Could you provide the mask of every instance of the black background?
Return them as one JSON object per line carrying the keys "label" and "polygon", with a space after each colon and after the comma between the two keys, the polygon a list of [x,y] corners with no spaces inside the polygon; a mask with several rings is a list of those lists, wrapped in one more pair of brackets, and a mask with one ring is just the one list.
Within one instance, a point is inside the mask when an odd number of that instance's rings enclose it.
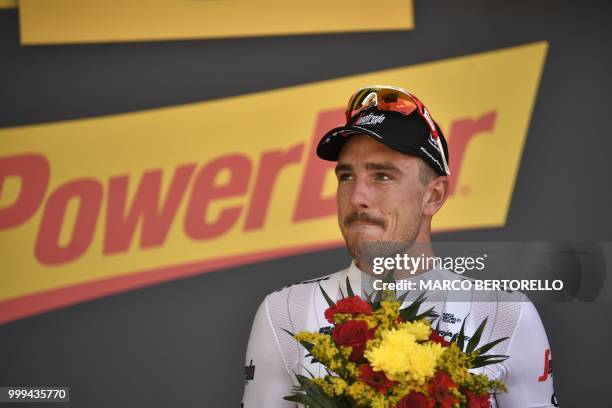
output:
{"label": "black background", "polygon": [[[436,60],[544,40],[550,44],[506,226],[502,228],[435,235],[438,241],[612,241],[611,184],[609,179],[611,136],[609,132],[612,5],[608,2],[513,1],[509,2],[416,0],[414,9],[416,29],[408,32],[359,33],[192,41],[56,46],[20,46],[17,10],[0,10],[0,127],[37,123],[133,111],[242,94]],[[249,330],[257,305],[267,293],[290,282],[326,274],[345,267],[350,262],[345,250],[340,248],[211,273],[104,298],[0,326],[0,385],[70,385],[72,406],[87,407],[129,406],[238,407],[242,396],[244,356]],[[610,303],[537,304],[553,350],[555,387],[562,407],[609,406],[612,326]]]}

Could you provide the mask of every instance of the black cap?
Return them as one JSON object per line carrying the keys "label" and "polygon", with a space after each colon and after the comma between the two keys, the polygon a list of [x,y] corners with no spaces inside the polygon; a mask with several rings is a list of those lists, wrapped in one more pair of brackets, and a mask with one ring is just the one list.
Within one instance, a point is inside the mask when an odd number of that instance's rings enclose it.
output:
{"label": "black cap", "polygon": [[[346,125],[332,129],[323,136],[317,147],[317,155],[324,160],[337,161],[342,147],[349,137],[356,134],[364,134],[385,145],[399,152],[420,157],[427,163],[440,175],[445,175],[444,162],[439,150],[437,143],[431,134],[429,126],[420,116],[416,110],[409,115],[393,111],[388,111],[371,108],[362,112],[350,119]],[[440,129],[436,125],[447,163],[449,163],[449,159],[447,143]]]}

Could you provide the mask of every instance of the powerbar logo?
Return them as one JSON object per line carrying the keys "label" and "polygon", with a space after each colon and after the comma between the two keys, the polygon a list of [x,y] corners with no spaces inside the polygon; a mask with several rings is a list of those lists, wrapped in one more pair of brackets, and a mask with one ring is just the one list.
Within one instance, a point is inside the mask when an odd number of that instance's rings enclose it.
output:
{"label": "powerbar logo", "polygon": [[[276,180],[288,166],[306,165],[297,195],[289,224],[335,216],[334,195],[322,196],[323,185],[331,165],[309,154],[302,163],[306,143],[298,143],[287,148],[264,151],[255,161],[245,152],[218,156],[200,165],[193,163],[182,163],[170,171],[159,168],[148,169],[139,174],[120,173],[104,179],[93,176],[65,180],[58,185],[51,186],[50,179],[56,164],[40,153],[0,157],[0,183],[17,179],[20,186],[15,201],[0,210],[0,230],[9,230],[23,225],[40,216],[33,242],[32,255],[40,264],[52,266],[65,264],[81,258],[89,251],[99,251],[104,257],[128,252],[141,231],[138,245],[142,250],[164,246],[174,225],[181,226],[185,238],[195,241],[209,241],[223,238],[242,220],[241,231],[245,233],[265,229],[270,215],[270,203],[276,189],[281,189]],[[484,128],[480,119],[458,118],[452,122],[451,129],[461,124],[460,131],[450,134],[455,141],[450,155],[455,158],[451,185],[455,185],[461,171],[457,166],[471,141],[482,132],[494,126],[495,111],[482,116],[494,118]],[[320,113],[318,128],[326,128],[342,113],[338,110]],[[231,197],[243,197],[243,204],[217,207],[216,218],[212,209],[215,203]],[[95,244],[95,231],[102,232],[100,244]],[[181,219],[177,218],[181,204],[186,207]],[[311,147],[317,144],[318,134],[314,134]],[[218,179],[224,175],[227,181],[220,185]],[[72,226],[65,222],[73,216]],[[451,188],[450,197],[456,193],[455,189]],[[73,203],[79,203],[74,213]],[[258,171],[253,168],[258,161]],[[249,184],[254,186],[249,194]]]}

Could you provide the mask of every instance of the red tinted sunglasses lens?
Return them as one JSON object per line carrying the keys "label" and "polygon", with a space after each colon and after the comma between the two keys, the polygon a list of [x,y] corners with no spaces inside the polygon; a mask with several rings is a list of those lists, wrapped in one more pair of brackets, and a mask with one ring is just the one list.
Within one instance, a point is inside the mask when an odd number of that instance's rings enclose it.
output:
{"label": "red tinted sunglasses lens", "polygon": [[349,109],[347,109],[347,119],[354,116],[363,110],[369,107],[375,106],[379,109],[383,110],[399,112],[403,114],[408,115],[418,108],[410,96],[398,91],[390,89],[367,89],[358,93],[350,103]]}
{"label": "red tinted sunglasses lens", "polygon": [[407,115],[411,114],[418,107],[410,101],[404,100],[399,100],[395,102],[389,102],[383,103],[378,105],[379,109],[384,110],[398,112]]}

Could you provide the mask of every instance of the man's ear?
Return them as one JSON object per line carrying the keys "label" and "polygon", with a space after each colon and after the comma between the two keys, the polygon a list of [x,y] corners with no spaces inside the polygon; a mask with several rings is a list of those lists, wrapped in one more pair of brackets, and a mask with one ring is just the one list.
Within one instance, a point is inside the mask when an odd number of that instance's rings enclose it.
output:
{"label": "man's ear", "polygon": [[448,176],[439,176],[433,180],[428,184],[423,203],[423,215],[432,216],[438,212],[445,202],[448,196],[449,186],[449,180]]}

